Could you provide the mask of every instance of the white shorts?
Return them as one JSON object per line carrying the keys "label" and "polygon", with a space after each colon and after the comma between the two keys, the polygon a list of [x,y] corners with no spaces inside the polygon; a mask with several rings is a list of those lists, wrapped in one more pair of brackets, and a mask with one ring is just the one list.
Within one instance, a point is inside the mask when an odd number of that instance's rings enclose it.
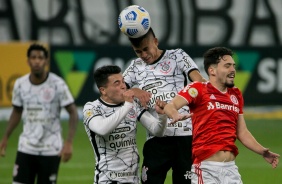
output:
{"label": "white shorts", "polygon": [[242,184],[241,176],[238,171],[238,167],[235,165],[235,161],[225,162],[206,161],[200,162],[202,163],[192,165],[191,174],[191,183],[194,184]]}

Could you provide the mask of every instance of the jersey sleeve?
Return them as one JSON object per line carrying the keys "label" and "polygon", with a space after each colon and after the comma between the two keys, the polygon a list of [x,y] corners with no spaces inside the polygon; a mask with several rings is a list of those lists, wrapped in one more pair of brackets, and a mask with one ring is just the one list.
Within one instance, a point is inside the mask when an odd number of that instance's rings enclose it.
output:
{"label": "jersey sleeve", "polygon": [[19,79],[18,78],[15,82],[13,89],[12,96],[12,104],[15,106],[21,107],[23,106],[23,102],[20,94],[20,89],[21,87]]}
{"label": "jersey sleeve", "polygon": [[240,90],[237,88],[236,92],[238,96],[239,106],[239,114],[243,114],[244,103],[244,99],[242,94]]}
{"label": "jersey sleeve", "polygon": [[124,72],[123,74],[124,80],[127,85],[129,88],[133,87],[136,83],[136,78],[134,70],[136,66],[135,65],[135,60],[134,60],[132,61],[131,62],[131,63]]}
{"label": "jersey sleeve", "polygon": [[182,97],[186,100],[188,104],[194,104],[198,102],[196,101],[199,101],[201,95],[202,87],[202,83],[200,82],[193,82],[189,84],[178,93],[178,95]]}
{"label": "jersey sleeve", "polygon": [[57,88],[59,89],[60,102],[60,106],[63,107],[64,107],[70,104],[74,103],[74,99],[66,83],[61,79],[61,80],[58,84]]}
{"label": "jersey sleeve", "polygon": [[183,72],[185,72],[189,77],[189,73],[193,71],[194,70],[198,70],[198,67],[194,61],[184,50],[180,49],[179,50],[177,56],[178,56],[177,59],[177,63],[179,68],[183,70]]}
{"label": "jersey sleeve", "polygon": [[104,117],[102,116],[102,112],[97,108],[89,103],[86,104],[83,109],[83,123],[91,130],[99,135],[103,136],[108,134],[112,131],[123,121],[125,117],[128,113],[133,107],[133,103],[125,102],[123,106],[115,112],[115,113],[108,117]]}
{"label": "jersey sleeve", "polygon": [[142,115],[140,119],[141,124],[153,135],[158,137],[162,137],[164,135],[167,125],[167,116],[164,114],[158,114],[158,118],[156,118],[147,111],[145,111]]}

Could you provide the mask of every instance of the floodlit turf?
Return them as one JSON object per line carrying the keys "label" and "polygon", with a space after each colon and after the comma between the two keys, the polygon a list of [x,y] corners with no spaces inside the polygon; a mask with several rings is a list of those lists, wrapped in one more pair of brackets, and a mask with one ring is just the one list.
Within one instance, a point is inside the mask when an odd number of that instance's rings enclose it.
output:
{"label": "floodlit turf", "polygon": [[[88,184],[93,183],[94,167],[94,154],[82,123],[80,121],[74,143],[74,151],[73,158],[67,163],[62,163],[60,167],[58,182],[58,184]],[[244,184],[282,184],[282,168],[281,163],[276,169],[272,169],[270,165],[266,163],[262,157],[252,152],[244,147],[239,143],[237,143],[240,153],[236,160],[236,164],[238,165]],[[247,125],[249,129],[261,144],[282,155],[282,146],[281,142],[282,138],[282,120],[247,120]],[[17,139],[22,127],[20,125],[11,136],[5,158],[0,158],[0,184],[7,184],[11,183],[12,170],[17,146]],[[139,126],[137,142],[139,148],[139,152],[142,153],[142,146],[145,140],[145,131],[143,127]],[[0,122],[0,136],[1,138],[6,127],[6,123]],[[165,184],[171,184],[171,173],[169,171]],[[64,132],[67,130],[65,121],[62,125],[65,127]],[[141,162],[142,160],[142,154],[141,156]]]}

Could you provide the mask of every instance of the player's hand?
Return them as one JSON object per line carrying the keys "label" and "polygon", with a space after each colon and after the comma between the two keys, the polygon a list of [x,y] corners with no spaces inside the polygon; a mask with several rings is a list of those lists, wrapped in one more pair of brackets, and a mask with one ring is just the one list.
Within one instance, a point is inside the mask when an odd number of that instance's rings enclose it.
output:
{"label": "player's hand", "polygon": [[124,92],[123,95],[125,101],[130,102],[132,103],[134,98],[134,92],[132,90],[128,90]]}
{"label": "player's hand", "polygon": [[189,114],[182,114],[178,113],[171,118],[171,122],[169,123],[173,124],[179,121],[185,120],[193,116],[193,113]]}
{"label": "player's hand", "polygon": [[272,168],[276,168],[278,166],[280,155],[272,152],[268,150],[270,149],[269,148],[265,148],[262,155],[266,161],[272,165]]}
{"label": "player's hand", "polygon": [[156,101],[155,108],[157,113],[160,114],[165,114],[164,109],[164,108],[167,103],[167,102],[159,100],[158,98]]}
{"label": "player's hand", "polygon": [[66,162],[70,160],[72,156],[72,150],[73,152],[72,143],[68,142],[65,142],[62,150],[60,154],[61,158],[61,161]]}
{"label": "player's hand", "polygon": [[151,98],[151,93],[140,89],[138,88],[132,88],[132,89],[134,92],[134,96],[139,99],[140,102],[142,106],[146,109],[148,108],[147,104],[148,104]]}
{"label": "player's hand", "polygon": [[3,138],[1,142],[0,143],[0,156],[3,157],[4,157],[6,153],[7,143],[7,139]]}

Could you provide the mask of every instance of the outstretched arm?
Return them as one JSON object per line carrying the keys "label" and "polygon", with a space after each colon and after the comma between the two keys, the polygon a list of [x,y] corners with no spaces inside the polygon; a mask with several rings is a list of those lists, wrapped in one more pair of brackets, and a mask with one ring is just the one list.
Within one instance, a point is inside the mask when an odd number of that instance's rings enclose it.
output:
{"label": "outstretched arm", "polygon": [[267,162],[271,164],[273,168],[276,168],[279,162],[279,159],[280,155],[269,151],[269,149],[264,147],[259,143],[257,141],[249,131],[247,128],[243,115],[239,115],[238,123],[237,128],[237,137],[244,146],[258,154],[263,156],[263,157]]}
{"label": "outstretched arm", "polygon": [[20,122],[23,109],[22,107],[18,107],[14,106],[12,112],[10,116],[6,130],[2,139],[0,143],[0,152],[1,156],[5,156],[8,140],[8,139],[12,133],[15,128],[16,128],[19,123]]}
{"label": "outstretched arm", "polygon": [[164,111],[168,116],[168,117],[172,119],[171,123],[175,123],[179,121],[184,120],[191,117],[194,114],[180,114],[177,110],[186,105],[187,105],[187,101],[182,97],[178,96],[176,96],[164,107]]}
{"label": "outstretched arm", "polygon": [[62,158],[62,161],[65,162],[69,161],[71,158],[73,149],[72,145],[73,143],[73,139],[75,134],[78,121],[78,115],[76,107],[74,103],[65,107],[69,115],[69,126],[67,139],[65,140],[63,148],[60,154]]}

